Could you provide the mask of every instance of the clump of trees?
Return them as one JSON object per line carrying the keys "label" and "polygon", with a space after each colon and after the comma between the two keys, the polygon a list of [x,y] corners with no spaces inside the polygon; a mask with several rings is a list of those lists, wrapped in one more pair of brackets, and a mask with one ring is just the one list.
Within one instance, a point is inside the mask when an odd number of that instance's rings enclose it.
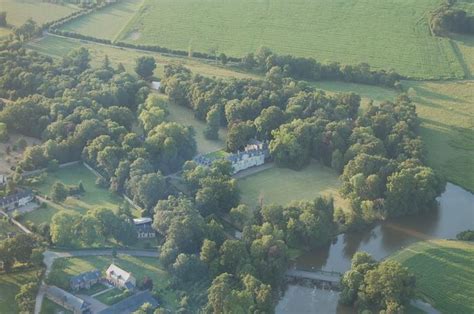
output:
{"label": "clump of trees", "polygon": [[135,228],[130,218],[126,215],[118,215],[109,209],[101,208],[90,209],[84,216],[74,212],[66,212],[62,211],[57,213],[53,216],[49,227],[50,231],[51,242],[56,245],[62,247],[75,247],[83,243],[87,245],[91,245],[95,243],[102,243],[107,239],[112,238],[125,245],[133,245],[137,240],[137,236]]}
{"label": "clump of trees", "polygon": [[446,0],[440,7],[431,14],[430,21],[430,25],[432,32],[436,35],[441,36],[445,36],[452,32],[459,33],[474,34],[474,16],[470,16],[466,11],[454,7],[455,0]]}
{"label": "clump of trees", "polygon": [[351,269],[344,274],[341,283],[343,288],[340,299],[341,304],[352,305],[358,312],[362,312],[366,310],[371,311],[389,313],[403,313],[410,301],[415,295],[415,287],[416,279],[409,271],[398,262],[389,260],[377,262],[368,254],[364,252],[357,252],[352,259]]}
{"label": "clump of trees", "polygon": [[467,231],[463,231],[456,235],[456,239],[463,241],[474,241],[474,230],[465,230]]}
{"label": "clump of trees", "polygon": [[68,196],[72,196],[81,194],[85,193],[85,190],[83,185],[80,181],[78,185],[66,185],[59,181],[57,181],[52,185],[51,189],[50,196],[53,201],[58,202],[63,202]]}
{"label": "clump of trees", "polygon": [[10,272],[12,269],[15,263],[22,264],[27,264],[37,266],[41,265],[43,259],[40,239],[34,235],[21,233],[11,238],[0,241],[0,261],[5,272]]}

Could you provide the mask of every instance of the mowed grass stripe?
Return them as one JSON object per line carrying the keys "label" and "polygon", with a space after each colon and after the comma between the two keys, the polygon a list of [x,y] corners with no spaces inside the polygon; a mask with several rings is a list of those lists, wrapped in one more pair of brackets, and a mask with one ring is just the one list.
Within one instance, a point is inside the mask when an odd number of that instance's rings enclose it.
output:
{"label": "mowed grass stripe", "polygon": [[[429,11],[437,7],[441,1],[423,0],[382,1],[370,0],[357,1],[353,0],[324,1],[320,0],[297,0],[293,1],[273,0],[256,1],[249,0],[146,0],[132,23],[118,38],[133,43],[158,45],[175,49],[209,52],[214,49],[229,55],[240,56],[255,50],[262,45],[268,46],[278,52],[352,64],[366,61],[377,68],[394,69],[407,76],[415,78],[443,78],[462,77],[464,73],[447,39],[431,37],[427,23]],[[133,39],[129,38],[132,33],[138,35]]]}

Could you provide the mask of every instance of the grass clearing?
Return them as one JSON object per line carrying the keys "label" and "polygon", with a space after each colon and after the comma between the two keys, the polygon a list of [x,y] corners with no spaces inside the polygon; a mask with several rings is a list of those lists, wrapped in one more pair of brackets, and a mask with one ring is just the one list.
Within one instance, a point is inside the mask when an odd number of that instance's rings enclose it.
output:
{"label": "grass clearing", "polygon": [[96,256],[67,258],[63,259],[65,263],[62,273],[65,276],[73,276],[83,272],[98,269],[105,273],[105,271],[112,262],[126,271],[131,272],[136,279],[138,284],[146,276],[150,277],[153,281],[155,291],[157,291],[161,301],[164,302],[164,307],[175,309],[178,307],[178,297],[175,292],[171,287],[171,278],[169,274],[156,258],[146,257],[133,257],[129,255],[124,255],[120,254],[114,259],[110,256]]}
{"label": "grass clearing", "polygon": [[31,18],[39,24],[52,21],[68,15],[80,9],[76,6],[65,2],[62,4],[58,4],[50,2],[46,2],[35,0],[1,0],[0,5],[1,11],[7,11],[7,23],[13,25],[18,26],[24,23],[27,19]]}
{"label": "grass clearing", "polygon": [[123,0],[89,14],[82,16],[63,26],[61,29],[62,30],[78,33],[83,35],[112,40],[119,34],[136,12],[140,6],[142,1],[140,0]]}
{"label": "grass clearing", "polygon": [[197,144],[197,150],[199,154],[205,154],[213,152],[220,150],[225,147],[225,140],[227,135],[227,131],[224,127],[219,130],[219,140],[210,140],[204,137],[203,132],[206,126],[204,122],[197,120],[194,116],[194,114],[191,109],[170,103],[168,107],[169,113],[168,120],[177,122],[184,125],[193,127],[195,131],[195,137]]}
{"label": "grass clearing", "polygon": [[422,122],[420,133],[424,141],[427,152],[427,161],[429,165],[444,175],[448,180],[469,190],[474,192],[474,81],[460,81],[458,82],[404,82],[410,96],[414,101],[417,107],[417,112]]}
{"label": "grass clearing", "polygon": [[241,202],[253,207],[259,205],[261,199],[264,204],[273,204],[285,205],[294,200],[305,200],[310,201],[321,195],[334,197],[335,202],[335,206],[343,209],[348,208],[347,203],[339,194],[338,190],[341,184],[335,171],[314,161],[310,165],[299,171],[292,170],[287,168],[274,167],[240,179],[238,180],[238,184],[241,191]]}
{"label": "grass clearing", "polygon": [[474,313],[474,267],[474,244],[468,242],[441,240],[433,240],[425,242],[419,242],[404,249],[389,257],[400,262],[416,275],[417,281],[417,289],[419,294],[437,309],[444,313]]}
{"label": "grass clearing", "polygon": [[155,58],[157,65],[154,75],[159,77],[163,74],[164,65],[168,64],[183,65],[187,67],[195,73],[199,73],[206,76],[216,77],[254,78],[258,76],[223,67],[211,61],[205,61],[184,57],[177,57],[156,53],[140,51],[126,48],[121,48],[74,39],[49,34],[32,42],[27,43],[26,47],[48,56],[55,58],[61,58],[73,50],[82,47],[86,48],[90,51],[91,59],[91,66],[97,66],[101,64],[106,54],[115,67],[119,62],[123,64],[128,72],[134,73],[135,59],[141,56],[152,56]]}
{"label": "grass clearing", "polygon": [[31,270],[24,271],[7,274],[4,273],[0,274],[0,313],[18,313],[19,310],[15,301],[15,295],[18,294],[21,285],[37,280],[38,269],[33,269]]}
{"label": "grass clearing", "polygon": [[23,216],[23,220],[32,222],[36,224],[43,222],[50,222],[53,215],[59,211],[67,211],[76,212],[83,214],[88,210],[96,207],[107,208],[116,210],[123,201],[121,197],[95,185],[96,176],[81,164],[61,168],[56,172],[52,173],[48,173],[44,181],[31,187],[38,191],[40,195],[49,195],[52,186],[56,181],[60,181],[68,185],[77,185],[79,181],[82,181],[86,191],[85,194],[78,198],[74,197],[68,197],[64,202],[60,204],[49,202],[47,208],[40,208],[31,212],[27,213]]}
{"label": "grass clearing", "polygon": [[385,1],[371,0],[338,0],[334,1],[316,0],[297,0],[293,1],[275,0],[256,1],[248,0],[231,1],[203,0],[145,0],[139,11],[126,29],[122,33],[118,39],[137,44],[153,44],[174,49],[208,52],[217,51],[233,56],[241,56],[254,51],[261,46],[267,46],[279,53],[316,58],[323,61],[327,60],[350,64],[366,62],[377,68],[393,69],[408,77],[428,79],[462,77],[464,73],[447,38],[431,37],[428,25],[429,12],[440,6],[441,0],[389,0]]}

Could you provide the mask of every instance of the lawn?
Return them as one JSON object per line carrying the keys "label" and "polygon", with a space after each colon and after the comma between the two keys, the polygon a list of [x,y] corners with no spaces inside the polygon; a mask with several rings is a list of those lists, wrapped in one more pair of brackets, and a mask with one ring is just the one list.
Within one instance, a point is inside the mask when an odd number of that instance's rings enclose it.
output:
{"label": "lawn", "polygon": [[434,241],[419,242],[404,249],[394,254],[391,258],[400,262],[416,275],[418,292],[420,296],[430,303],[438,310],[444,313],[474,313],[474,244],[466,242],[442,240],[432,240]]}
{"label": "lawn", "polygon": [[165,65],[170,64],[178,65],[179,64],[186,66],[195,73],[199,73],[206,76],[226,77],[247,78],[256,76],[250,74],[232,70],[221,66],[211,61],[203,62],[199,60],[185,57],[178,57],[148,52],[139,51],[131,49],[102,45],[81,40],[61,37],[53,35],[48,35],[26,44],[27,48],[34,50],[42,54],[56,58],[61,58],[73,50],[81,47],[85,47],[89,50],[91,57],[91,66],[97,66],[101,64],[106,54],[115,67],[119,62],[123,64],[128,72],[134,73],[135,61],[138,57],[146,55],[155,57],[157,65],[155,72],[155,76],[161,76]]}
{"label": "lawn", "polygon": [[65,2],[64,4],[57,4],[50,2],[35,0],[0,0],[0,11],[7,11],[7,23],[16,26],[22,25],[29,17],[39,24],[52,21],[68,15],[80,9],[76,6]]}
{"label": "lawn", "polygon": [[219,140],[212,140],[206,139],[203,133],[206,126],[206,124],[202,121],[195,119],[194,114],[191,109],[170,103],[168,107],[169,113],[168,120],[177,122],[184,125],[193,127],[195,131],[195,137],[197,144],[197,149],[199,154],[205,154],[213,152],[220,150],[225,147],[225,142],[227,130],[223,128],[220,129],[219,134]]}
{"label": "lawn", "polygon": [[113,289],[108,291],[96,297],[97,300],[107,305],[112,305],[119,302],[123,300],[123,298],[116,298],[113,302],[109,299],[115,297],[116,297],[123,294],[125,292],[117,288],[115,288]]}
{"label": "lawn", "polygon": [[64,266],[61,271],[64,276],[73,276],[83,272],[98,269],[104,272],[112,262],[126,271],[131,272],[136,279],[138,284],[146,276],[150,277],[153,281],[154,289],[158,294],[165,307],[175,309],[177,308],[178,297],[175,292],[170,286],[170,275],[164,268],[156,258],[146,257],[135,257],[120,254],[114,259],[109,256],[97,256],[66,258],[64,259]]}
{"label": "lawn", "polygon": [[422,122],[420,132],[426,147],[428,165],[445,175],[448,180],[474,192],[474,81],[460,81],[458,82],[404,82],[410,96],[414,101],[417,107],[417,112]]}
{"label": "lawn", "polygon": [[68,310],[57,304],[45,297],[43,300],[42,307],[40,313],[41,314],[72,314],[73,312]]}
{"label": "lawn", "polygon": [[327,196],[331,195],[334,197],[336,207],[347,208],[347,204],[345,200],[340,197],[338,191],[340,184],[337,173],[333,170],[324,166],[317,162],[312,162],[309,166],[299,171],[295,171],[290,169],[275,167],[268,169],[238,180],[238,184],[241,191],[241,202],[250,206],[257,206],[262,199],[264,204],[273,204],[285,205],[294,200],[306,200],[310,201],[318,196],[323,195]]}
{"label": "lawn", "polygon": [[6,274],[0,274],[0,313],[19,313],[15,300],[15,295],[18,294],[21,285],[34,281],[37,276],[38,270],[33,269],[33,270],[24,271],[16,273]]}
{"label": "lawn", "polygon": [[141,5],[142,0],[122,0],[104,8],[76,19],[62,27],[61,30],[64,30],[98,38],[102,38],[112,40],[116,37],[127,24]]}
{"label": "lawn", "polygon": [[74,197],[68,197],[65,202],[58,204],[59,203],[48,202],[48,207],[35,210],[24,215],[23,219],[34,222],[36,224],[43,222],[50,222],[53,215],[60,210],[77,212],[83,214],[88,210],[97,207],[115,209],[123,202],[122,198],[117,195],[112,193],[105,189],[99,187],[95,185],[96,176],[81,164],[60,168],[57,172],[52,173],[48,173],[44,181],[31,187],[38,191],[40,195],[49,195],[52,186],[57,180],[69,185],[77,185],[79,181],[82,181],[86,192],[78,198]]}
{"label": "lawn", "polygon": [[277,0],[254,1],[250,0],[226,1],[214,0],[145,0],[134,19],[122,33],[118,39],[137,44],[153,44],[175,49],[207,52],[218,51],[234,56],[241,56],[254,51],[261,46],[267,46],[279,53],[310,57],[323,61],[327,60],[350,64],[366,62],[378,68],[393,69],[406,76],[416,78],[443,78],[462,77],[464,73],[456,55],[448,39],[432,37],[428,25],[429,12],[440,5],[441,0],[337,0],[333,1],[319,0],[297,0],[293,1]]}

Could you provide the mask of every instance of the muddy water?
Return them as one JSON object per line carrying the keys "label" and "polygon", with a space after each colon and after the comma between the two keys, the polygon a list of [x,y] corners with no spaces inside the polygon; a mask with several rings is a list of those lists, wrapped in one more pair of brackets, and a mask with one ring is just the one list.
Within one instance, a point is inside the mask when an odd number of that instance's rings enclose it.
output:
{"label": "muddy water", "polygon": [[[379,224],[369,230],[363,232],[343,234],[337,237],[333,243],[308,253],[297,260],[296,264],[301,267],[343,272],[349,269],[352,256],[358,251],[366,251],[376,258],[381,259],[415,242],[435,238],[455,238],[456,234],[463,230],[474,229],[474,194],[467,191],[455,185],[448,183],[445,191],[439,199],[439,208],[423,215],[399,218]],[[277,307],[277,313],[344,313],[346,310],[337,307],[337,294],[310,288],[295,286],[290,286]]]}

